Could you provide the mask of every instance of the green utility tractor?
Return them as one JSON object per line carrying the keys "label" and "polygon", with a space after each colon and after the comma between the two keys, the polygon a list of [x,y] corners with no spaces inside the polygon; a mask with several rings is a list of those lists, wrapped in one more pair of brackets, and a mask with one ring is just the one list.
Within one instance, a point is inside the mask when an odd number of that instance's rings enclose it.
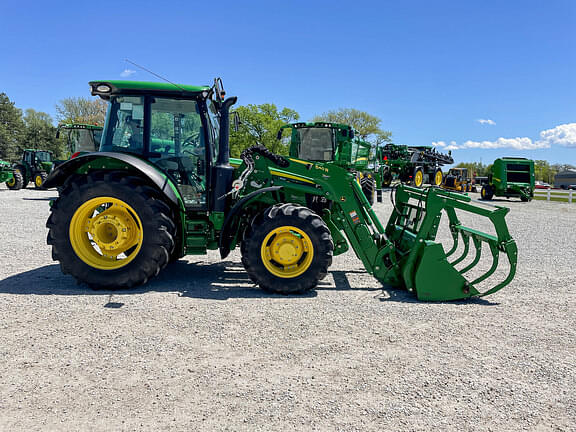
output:
{"label": "green utility tractor", "polygon": [[23,178],[21,172],[17,169],[13,168],[12,164],[8,162],[0,160],[0,183],[5,183],[8,188],[12,190],[17,190],[22,188],[23,184]]}
{"label": "green utility tractor", "polygon": [[535,184],[534,161],[526,158],[500,158],[495,160],[491,168],[491,172],[488,176],[488,183],[483,186],[481,190],[481,197],[485,200],[491,200],[494,196],[499,197],[518,197],[524,202],[532,201],[534,194]]}
{"label": "green utility tractor", "polygon": [[73,158],[81,154],[85,153],[98,151],[103,128],[104,127],[92,124],[74,123],[63,123],[58,125],[56,137],[58,139],[64,132],[66,135],[66,142],[67,158]]}
{"label": "green utility tractor", "polygon": [[285,125],[279,131],[277,137],[280,141],[284,129],[291,129],[289,152],[290,157],[315,162],[332,163],[356,174],[358,182],[371,205],[373,204],[376,187],[376,178],[370,168],[370,161],[374,167],[374,160],[370,160],[373,146],[355,136],[355,131],[351,126],[342,124],[325,122],[304,123],[304,122]]}
{"label": "green utility tractor", "polygon": [[[14,164],[14,169],[20,173],[22,177],[22,188],[26,188],[29,182],[33,182],[36,189],[42,189],[45,181],[53,166],[53,154],[49,151],[33,149],[27,149],[23,151],[21,160]],[[14,189],[21,189],[19,187]]]}
{"label": "green utility tractor", "polygon": [[410,184],[420,188],[424,183],[439,186],[443,183],[443,175],[441,166],[454,163],[453,159],[450,153],[446,154],[439,152],[434,148],[429,146],[409,146],[392,144],[388,144],[379,149],[380,173],[383,186],[389,186],[394,179],[399,179],[402,183]]}
{"label": "green utility tractor", "polygon": [[[375,215],[353,173],[336,164],[310,161],[276,155],[261,146],[247,148],[238,160],[229,160],[229,110],[238,98],[225,98],[219,78],[212,87],[124,81],[95,81],[90,83],[92,93],[110,102],[99,153],[81,155],[66,162],[53,170],[46,182],[46,187],[59,187],[59,198],[52,202],[47,241],[52,247],[53,259],[59,261],[62,271],[95,288],[126,288],[146,283],[171,262],[185,255],[199,255],[218,249],[223,260],[238,246],[248,277],[263,289],[282,294],[299,293],[314,289],[320,280],[327,276],[333,257],[352,248],[369,273],[385,284],[408,289],[421,300],[454,300],[490,294],[502,288],[512,280],[516,271],[517,247],[507,228],[505,217],[509,210],[502,207],[472,205],[469,197],[433,188],[425,190],[404,186],[396,188],[394,207],[386,226]],[[493,223],[494,235],[465,227],[458,218],[457,212],[470,212]],[[435,239],[443,214],[449,219],[443,227],[450,232],[454,241],[447,252]],[[468,273],[479,262],[483,243],[494,261],[488,270]],[[477,253],[458,270],[455,266],[466,258],[471,242]],[[500,253],[507,258],[506,268],[496,274]]]}

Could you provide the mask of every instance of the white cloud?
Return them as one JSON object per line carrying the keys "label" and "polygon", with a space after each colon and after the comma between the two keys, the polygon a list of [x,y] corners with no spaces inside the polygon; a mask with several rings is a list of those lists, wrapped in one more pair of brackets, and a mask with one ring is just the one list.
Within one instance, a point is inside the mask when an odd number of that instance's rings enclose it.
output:
{"label": "white cloud", "polygon": [[563,124],[551,129],[545,130],[540,133],[540,139],[537,143],[547,144],[547,148],[553,145],[558,145],[566,147],[576,147],[576,123],[570,123],[568,124]]}
{"label": "white cloud", "polygon": [[496,124],[493,120],[489,119],[477,119],[476,121],[481,124],[493,125],[497,125]]}
{"label": "white cloud", "polygon": [[432,142],[433,146],[441,147],[445,150],[454,150],[474,148],[477,149],[492,149],[509,148],[519,150],[524,150],[545,149],[558,145],[568,147],[576,147],[576,123],[569,123],[560,125],[553,128],[540,132],[540,139],[535,141],[530,138],[526,137],[507,138],[501,137],[493,141],[474,141],[470,140],[466,141],[462,144],[458,144],[452,140],[449,145],[443,141]]}
{"label": "white cloud", "polygon": [[125,69],[124,71],[120,73],[120,76],[125,78],[128,77],[129,77],[136,73],[136,71],[128,69]]}

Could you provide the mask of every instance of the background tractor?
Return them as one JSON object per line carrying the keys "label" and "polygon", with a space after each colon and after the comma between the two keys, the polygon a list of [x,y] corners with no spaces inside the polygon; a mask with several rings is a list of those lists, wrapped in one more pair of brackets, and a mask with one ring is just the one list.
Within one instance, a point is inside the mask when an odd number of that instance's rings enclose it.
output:
{"label": "background tractor", "polygon": [[15,182],[18,183],[16,172],[18,172],[22,178],[22,183],[21,187],[14,187],[14,189],[26,188],[29,182],[33,182],[35,188],[39,189],[42,188],[48,174],[52,169],[53,163],[53,154],[49,151],[33,149],[25,149],[20,160],[13,165],[15,176]]}
{"label": "background tractor", "polygon": [[481,198],[487,200],[491,200],[494,196],[510,198],[511,197],[518,197],[524,202],[531,201],[534,195],[535,184],[534,161],[529,159],[521,158],[500,158],[495,160],[488,177],[488,182],[481,188]]}
{"label": "background tractor", "polygon": [[452,190],[460,192],[476,192],[476,187],[473,180],[469,175],[467,168],[451,168],[448,172],[444,177],[441,187],[448,190]]}
{"label": "background tractor", "polygon": [[[52,257],[60,263],[62,271],[95,288],[125,288],[145,283],[160,272],[169,262],[188,254],[204,254],[211,249],[218,249],[223,260],[236,247],[240,248],[243,264],[249,277],[263,289],[282,294],[298,293],[313,289],[327,274],[333,257],[352,248],[369,273],[385,284],[408,289],[421,300],[451,300],[491,294],[509,283],[516,272],[517,250],[505,223],[506,208],[471,205],[469,197],[434,188],[424,189],[401,186],[394,193],[394,209],[385,227],[378,219],[357,182],[355,174],[333,162],[317,162],[276,155],[261,146],[247,148],[238,160],[229,160],[229,109],[236,101],[235,97],[225,98],[219,78],[212,87],[124,81],[96,81],[90,83],[92,93],[110,102],[99,152],[81,155],[55,168],[46,181],[46,187],[59,187],[59,198],[52,202],[47,241],[52,247]],[[465,227],[457,217],[456,210],[487,218],[495,228],[491,235]],[[447,252],[435,239],[442,217],[446,216],[453,243]],[[485,271],[468,273],[480,259],[482,243],[486,245],[494,263]],[[507,258],[508,270],[490,283],[501,259],[501,253]],[[461,269],[454,266],[466,258],[471,243],[477,255]],[[465,245],[460,257],[455,258],[460,241]]]}
{"label": "background tractor", "polygon": [[283,131],[289,128],[291,132],[289,148],[289,155],[294,158],[316,162],[333,163],[355,174],[363,192],[371,205],[374,203],[374,197],[378,178],[375,171],[374,146],[367,142],[355,136],[355,131],[351,126],[343,124],[324,122],[304,123],[300,122],[286,125],[279,130],[277,138],[281,140]]}
{"label": "background tractor", "polygon": [[5,183],[9,189],[16,190],[21,189],[23,185],[23,178],[20,170],[14,169],[12,164],[8,162],[0,160],[0,183]]}
{"label": "background tractor", "polygon": [[72,123],[62,123],[57,127],[56,139],[60,138],[63,133],[66,135],[66,142],[67,158],[74,157],[82,153],[93,152],[98,151],[103,128],[104,127],[92,124]]}

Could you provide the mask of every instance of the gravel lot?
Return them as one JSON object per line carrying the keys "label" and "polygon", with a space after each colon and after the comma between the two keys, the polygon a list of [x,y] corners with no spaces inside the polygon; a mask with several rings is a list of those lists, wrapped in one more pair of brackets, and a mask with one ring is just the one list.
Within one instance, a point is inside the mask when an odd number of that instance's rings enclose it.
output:
{"label": "gravel lot", "polygon": [[[576,430],[576,332],[575,307],[576,204],[510,201],[509,227],[519,246],[519,268],[514,282],[493,296],[471,302],[421,303],[404,291],[385,289],[367,273],[352,252],[334,259],[331,274],[313,295],[289,297],[268,294],[251,285],[236,253],[222,263],[217,253],[187,257],[172,265],[145,287],[123,292],[92,291],[76,285],[72,278],[61,274],[45,243],[48,200],[56,191],[8,191],[3,184],[0,188],[0,261],[0,365],[0,430],[239,430],[262,431],[312,430],[374,431],[389,430],[536,430]],[[391,207],[385,195],[385,203],[374,206],[384,222]]]}

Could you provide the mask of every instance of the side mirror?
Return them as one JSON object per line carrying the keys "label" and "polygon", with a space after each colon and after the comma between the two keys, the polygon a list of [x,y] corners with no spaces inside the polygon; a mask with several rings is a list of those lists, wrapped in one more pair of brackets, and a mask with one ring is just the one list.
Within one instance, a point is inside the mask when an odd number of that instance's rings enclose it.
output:
{"label": "side mirror", "polygon": [[281,140],[283,132],[283,129],[280,129],[277,134],[277,135],[276,139],[279,140]]}
{"label": "side mirror", "polygon": [[56,139],[59,139],[60,137],[60,129],[58,129],[56,133]]}

